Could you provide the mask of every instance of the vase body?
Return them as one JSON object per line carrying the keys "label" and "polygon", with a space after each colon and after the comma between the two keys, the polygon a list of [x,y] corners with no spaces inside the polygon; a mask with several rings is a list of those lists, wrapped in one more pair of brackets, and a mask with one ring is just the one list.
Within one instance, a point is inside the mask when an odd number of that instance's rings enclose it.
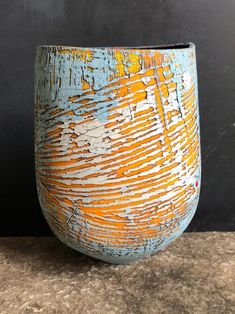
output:
{"label": "vase body", "polygon": [[82,48],[58,46],[41,46],[37,48],[35,68],[35,160],[37,187],[40,204],[45,217],[51,229],[60,240],[75,249],[90,256],[112,263],[128,263],[162,249],[185,230],[194,215],[198,202],[200,186],[200,141],[195,48],[193,44],[168,47],[113,48]]}

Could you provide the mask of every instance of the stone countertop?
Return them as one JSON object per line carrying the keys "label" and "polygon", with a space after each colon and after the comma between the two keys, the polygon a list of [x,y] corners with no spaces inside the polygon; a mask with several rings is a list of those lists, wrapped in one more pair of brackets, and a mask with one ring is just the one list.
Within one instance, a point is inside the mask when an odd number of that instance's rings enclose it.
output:
{"label": "stone countertop", "polygon": [[60,243],[57,239],[48,237],[32,237],[0,238],[0,314],[41,313],[95,313],[99,314],[126,313],[172,313],[176,314],[189,313],[207,313],[220,314],[235,313],[235,233],[226,233],[206,232],[204,233],[186,233],[167,248],[151,257],[130,265],[120,266],[107,264],[90,258],[76,252]]}

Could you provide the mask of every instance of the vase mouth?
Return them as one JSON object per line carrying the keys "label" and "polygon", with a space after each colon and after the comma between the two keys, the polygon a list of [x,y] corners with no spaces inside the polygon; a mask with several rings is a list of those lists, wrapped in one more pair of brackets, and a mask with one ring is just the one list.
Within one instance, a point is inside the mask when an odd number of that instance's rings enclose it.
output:
{"label": "vase mouth", "polygon": [[193,48],[195,47],[195,44],[191,42],[185,42],[180,43],[162,45],[158,45],[130,46],[99,46],[101,47],[95,46],[85,47],[81,46],[77,46],[57,45],[41,45],[37,46],[37,48],[44,49],[68,50],[95,50],[99,49],[104,50],[144,50],[148,51],[163,50],[183,50]]}

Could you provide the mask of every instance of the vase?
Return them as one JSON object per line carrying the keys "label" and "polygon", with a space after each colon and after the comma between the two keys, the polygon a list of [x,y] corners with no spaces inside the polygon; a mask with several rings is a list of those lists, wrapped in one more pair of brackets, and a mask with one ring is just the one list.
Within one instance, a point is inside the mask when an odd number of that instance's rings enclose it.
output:
{"label": "vase", "polygon": [[35,162],[38,196],[43,213],[51,229],[60,240],[72,248],[92,257],[111,263],[123,264],[132,262],[162,249],[183,232],[190,222],[195,212],[199,199],[201,166],[200,157],[200,142],[195,45],[190,43],[165,46],[135,47],[110,47],[90,48],[59,46],[39,46],[36,52],[35,75]]}

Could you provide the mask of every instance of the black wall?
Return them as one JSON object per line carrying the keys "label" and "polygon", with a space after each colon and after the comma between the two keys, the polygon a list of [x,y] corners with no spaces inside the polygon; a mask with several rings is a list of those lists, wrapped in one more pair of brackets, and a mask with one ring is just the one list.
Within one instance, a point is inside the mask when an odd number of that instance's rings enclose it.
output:
{"label": "black wall", "polygon": [[42,216],[37,199],[34,175],[33,140],[33,75],[35,48],[37,44],[57,44],[79,46],[118,46],[151,45],[190,41],[196,43],[197,48],[201,123],[203,176],[201,197],[198,210],[188,230],[193,231],[218,230],[234,230],[235,222],[235,59],[235,1],[227,0],[123,0],[0,0],[0,199],[0,235],[13,235],[46,234],[50,232]]}

